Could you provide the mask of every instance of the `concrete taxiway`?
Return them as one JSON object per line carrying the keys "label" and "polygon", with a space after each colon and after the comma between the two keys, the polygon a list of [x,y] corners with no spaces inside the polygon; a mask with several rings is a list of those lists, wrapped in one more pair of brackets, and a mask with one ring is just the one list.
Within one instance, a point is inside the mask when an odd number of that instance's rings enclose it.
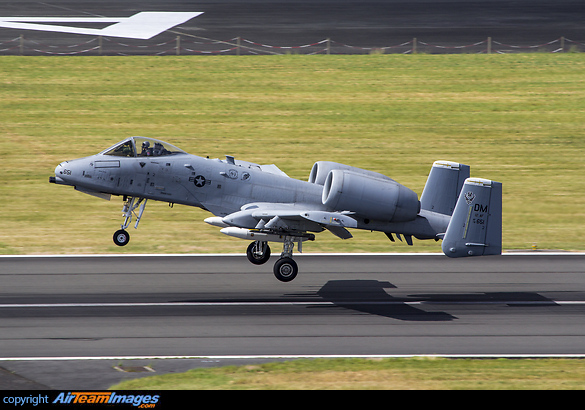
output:
{"label": "concrete taxiway", "polygon": [[12,373],[9,383],[29,381],[52,388],[105,388],[121,379],[146,375],[142,373],[125,373],[113,368],[121,362],[151,364],[158,373],[251,360],[270,360],[277,356],[446,355],[584,355],[585,349],[585,254],[533,254],[451,260],[441,255],[297,255],[300,273],[292,283],[281,283],[272,276],[270,262],[262,266],[251,265],[244,256],[180,256],[0,257],[0,328],[1,367]]}

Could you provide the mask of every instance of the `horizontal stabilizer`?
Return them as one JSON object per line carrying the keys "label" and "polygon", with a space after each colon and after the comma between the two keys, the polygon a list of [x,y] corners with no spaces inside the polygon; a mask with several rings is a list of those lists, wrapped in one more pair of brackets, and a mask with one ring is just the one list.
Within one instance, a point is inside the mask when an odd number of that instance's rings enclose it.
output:
{"label": "horizontal stabilizer", "polygon": [[464,184],[442,243],[442,250],[448,257],[457,257],[487,255],[501,255],[502,239],[502,183],[478,178],[467,178]]}

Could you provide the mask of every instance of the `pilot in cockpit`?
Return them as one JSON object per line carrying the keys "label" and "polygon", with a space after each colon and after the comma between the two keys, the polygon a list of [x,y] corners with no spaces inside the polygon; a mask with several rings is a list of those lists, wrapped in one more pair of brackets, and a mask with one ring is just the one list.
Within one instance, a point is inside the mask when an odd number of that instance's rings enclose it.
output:
{"label": "pilot in cockpit", "polygon": [[142,151],[140,155],[141,156],[153,156],[153,148],[150,147],[150,145],[149,141],[144,141],[142,144]]}

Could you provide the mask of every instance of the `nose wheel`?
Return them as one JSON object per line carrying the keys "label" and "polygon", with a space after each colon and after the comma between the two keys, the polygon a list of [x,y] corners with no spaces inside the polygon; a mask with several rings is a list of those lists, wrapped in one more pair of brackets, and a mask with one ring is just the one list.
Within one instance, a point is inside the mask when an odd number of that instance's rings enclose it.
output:
{"label": "nose wheel", "polygon": [[113,240],[116,245],[120,246],[124,246],[129,242],[130,238],[130,236],[128,232],[122,229],[117,231],[116,231],[113,236]]}

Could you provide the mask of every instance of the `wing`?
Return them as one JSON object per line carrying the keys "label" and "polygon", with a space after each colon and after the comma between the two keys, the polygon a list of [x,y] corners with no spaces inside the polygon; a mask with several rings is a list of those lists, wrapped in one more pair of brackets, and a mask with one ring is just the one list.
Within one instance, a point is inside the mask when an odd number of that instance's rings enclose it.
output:
{"label": "wing", "polygon": [[320,232],[326,229],[335,235],[343,239],[351,238],[352,234],[345,228],[357,228],[357,221],[350,216],[351,212],[330,212],[321,210],[311,205],[271,203],[253,203],[243,206],[241,210],[221,218],[207,218],[206,222],[216,225],[227,227],[234,227],[266,233],[304,237],[310,232]]}

